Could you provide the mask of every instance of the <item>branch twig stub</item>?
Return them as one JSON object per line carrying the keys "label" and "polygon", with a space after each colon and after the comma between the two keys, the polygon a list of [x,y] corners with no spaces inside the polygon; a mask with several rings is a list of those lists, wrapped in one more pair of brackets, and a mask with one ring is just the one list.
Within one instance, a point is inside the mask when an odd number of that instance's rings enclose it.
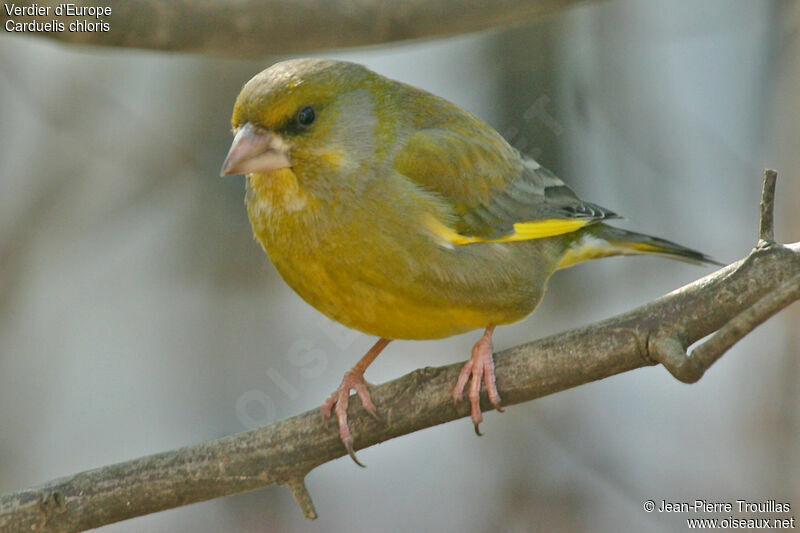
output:
{"label": "branch twig stub", "polygon": [[762,192],[760,206],[759,240],[766,244],[774,244],[774,211],[775,189],[777,176],[777,172],[772,169],[764,169]]}

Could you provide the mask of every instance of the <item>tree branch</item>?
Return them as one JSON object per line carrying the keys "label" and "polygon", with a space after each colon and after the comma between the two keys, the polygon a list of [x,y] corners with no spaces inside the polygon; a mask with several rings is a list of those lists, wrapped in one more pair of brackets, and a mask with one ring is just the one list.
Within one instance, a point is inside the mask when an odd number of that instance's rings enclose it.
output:
{"label": "tree branch", "polygon": [[709,339],[695,349],[691,355],[687,355],[685,346],[681,341],[681,336],[660,331],[653,337],[649,348],[651,357],[662,364],[679,380],[688,383],[693,383],[699,380],[707,369],[737,342],[754,329],[776,313],[800,298],[800,273],[759,300],[754,304],[732,319],[721,328]]}
{"label": "tree branch", "polygon": [[[800,243],[781,247],[764,238],[748,256],[697,281],[623,315],[500,352],[496,356],[497,383],[505,405],[515,404],[661,361],[679,380],[694,381],[732,344],[776,312],[800,297]],[[323,428],[318,410],[312,410],[270,426],[175,450],[76,474],[37,487],[0,496],[0,531],[71,531],[87,529],[141,515],[271,485],[288,484],[307,517],[317,516],[302,480],[315,467],[345,455],[333,421]],[[458,363],[442,367],[421,369],[372,389],[372,398],[381,410],[383,422],[372,419],[357,400],[351,403],[350,418],[357,450],[406,434],[469,415],[469,405],[453,406],[451,392],[462,365]],[[716,330],[716,334],[687,357],[684,348]],[[762,213],[761,236],[771,234],[772,212]],[[764,186],[762,205],[773,206],[774,187]],[[482,406],[485,411],[491,407],[484,396]]]}
{"label": "tree branch", "polygon": [[[235,58],[260,58],[270,55],[379,44],[405,40],[453,35],[524,23],[542,15],[565,9],[583,0],[405,0],[394,2],[363,0],[355,2],[332,2],[327,0],[128,0],[121,2],[90,0],[73,0],[77,6],[111,7],[112,15],[102,19],[109,24],[110,31],[57,31],[25,33],[68,43],[204,53]],[[38,5],[50,9],[48,16],[17,16],[0,9],[0,21],[5,29],[8,20],[21,23],[59,21],[67,27],[74,21],[93,17],[58,16],[54,10],[62,0],[15,1],[16,6]]]}

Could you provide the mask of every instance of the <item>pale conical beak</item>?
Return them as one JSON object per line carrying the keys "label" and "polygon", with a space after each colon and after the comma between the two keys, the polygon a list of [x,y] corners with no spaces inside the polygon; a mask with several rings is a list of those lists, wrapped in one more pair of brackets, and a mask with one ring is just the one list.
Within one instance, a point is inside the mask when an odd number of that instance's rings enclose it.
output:
{"label": "pale conical beak", "polygon": [[265,129],[256,127],[249,123],[246,123],[236,130],[235,136],[221,170],[221,176],[237,174],[247,174],[259,172],[266,172],[291,166],[288,154],[289,146],[281,137]]}

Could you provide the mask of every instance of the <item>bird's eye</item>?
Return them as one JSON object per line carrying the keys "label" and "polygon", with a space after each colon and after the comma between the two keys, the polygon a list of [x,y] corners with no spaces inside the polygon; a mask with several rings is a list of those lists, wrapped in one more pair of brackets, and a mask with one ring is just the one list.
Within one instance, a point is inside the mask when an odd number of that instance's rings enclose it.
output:
{"label": "bird's eye", "polygon": [[304,127],[310,126],[314,122],[315,118],[315,114],[314,109],[310,106],[306,106],[299,111],[297,115],[297,120],[298,124]]}

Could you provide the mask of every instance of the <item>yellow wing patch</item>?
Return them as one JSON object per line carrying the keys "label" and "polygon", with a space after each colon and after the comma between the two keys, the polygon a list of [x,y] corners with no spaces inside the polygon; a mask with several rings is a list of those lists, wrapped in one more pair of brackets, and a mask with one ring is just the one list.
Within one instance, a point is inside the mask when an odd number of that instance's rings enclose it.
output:
{"label": "yellow wing patch", "polygon": [[520,222],[513,225],[513,233],[495,238],[486,238],[474,236],[463,235],[450,228],[432,216],[428,221],[428,227],[436,236],[450,245],[463,245],[475,243],[501,242],[510,242],[546,238],[573,232],[596,220],[590,219],[549,219],[527,222]]}
{"label": "yellow wing patch", "polygon": [[596,219],[547,219],[531,222],[514,223],[514,233],[497,240],[500,242],[515,241],[544,238],[574,232],[592,222],[596,222]]}

